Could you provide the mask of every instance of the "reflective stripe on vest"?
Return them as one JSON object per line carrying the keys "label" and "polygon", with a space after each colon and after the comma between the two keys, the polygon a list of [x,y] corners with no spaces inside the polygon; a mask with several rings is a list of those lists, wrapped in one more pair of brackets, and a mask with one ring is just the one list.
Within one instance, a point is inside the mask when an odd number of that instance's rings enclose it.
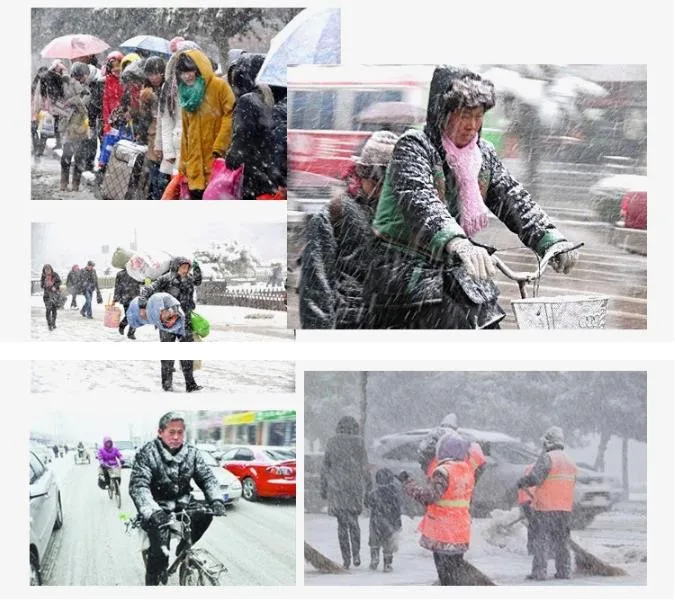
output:
{"label": "reflective stripe on vest", "polygon": [[533,508],[538,511],[571,511],[574,503],[574,494],[577,469],[576,464],[561,450],[553,450],[548,453],[551,460],[551,466],[548,476],[537,488]]}
{"label": "reflective stripe on vest", "polygon": [[471,518],[469,510],[471,497],[474,489],[474,476],[471,466],[465,461],[442,461],[436,469],[443,469],[448,475],[448,486],[442,497],[434,503],[428,505],[418,528],[423,535],[432,540],[447,544],[468,544],[470,540],[471,528]]}

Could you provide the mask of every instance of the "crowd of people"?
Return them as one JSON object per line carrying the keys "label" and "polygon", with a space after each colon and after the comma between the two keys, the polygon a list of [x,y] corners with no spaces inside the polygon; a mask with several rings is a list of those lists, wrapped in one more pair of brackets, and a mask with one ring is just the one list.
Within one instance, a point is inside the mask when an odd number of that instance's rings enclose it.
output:
{"label": "crowd of people", "polygon": [[[338,422],[335,434],[327,440],[321,472],[321,497],[327,501],[329,514],[337,519],[338,542],[345,569],[360,566],[361,532],[358,518],[366,507],[369,511],[370,569],[377,570],[382,555],[384,572],[391,572],[401,530],[402,500],[406,496],[423,506],[424,512],[418,527],[420,534],[419,544],[432,553],[440,585],[468,585],[464,555],[469,549],[472,532],[471,505],[474,491],[488,462],[479,444],[466,439],[460,432],[456,415],[451,413],[422,439],[418,448],[418,461],[423,474],[421,479],[403,470],[396,474],[387,468],[377,469],[373,483],[364,441],[358,422],[351,416],[343,416]],[[564,452],[563,430],[555,426],[548,429],[541,438],[542,451],[536,462],[527,467],[516,484],[522,495],[520,501],[528,526],[528,550],[533,556],[532,570],[526,580],[545,580],[549,555],[555,556],[556,579],[569,579],[571,575],[571,560],[569,546],[570,518],[573,507],[577,468],[575,462]]]}
{"label": "crowd of people", "polygon": [[48,67],[40,67],[32,82],[32,137],[34,158],[44,155],[47,138],[55,138],[57,148],[62,148],[60,190],[79,190],[83,171],[95,171],[100,185],[110,164],[110,150],[120,140],[129,140],[143,146],[143,164],[122,198],[153,199],[169,198],[167,186],[179,174],[188,192],[182,198],[201,199],[209,183],[215,159],[225,159],[229,171],[243,167],[242,199],[286,199],[286,88],[256,83],[256,77],[265,58],[264,54],[238,50],[231,52],[225,74],[216,61],[205,53],[196,42],[175,36],[169,43],[170,57],[141,51],[124,54],[118,50],[108,53],[101,67],[96,56],[76,58],[68,68],[64,61],[56,60]]}
{"label": "crowd of people", "polygon": [[498,329],[506,314],[498,303],[499,291],[494,281],[495,269],[490,248],[475,241],[474,236],[487,227],[491,213],[540,257],[548,256],[555,271],[569,273],[578,258],[571,244],[532,197],[505,168],[491,144],[480,137],[484,116],[495,104],[494,83],[469,70],[445,65],[436,67],[430,86],[425,129],[410,129],[400,136],[384,130],[372,134],[347,177],[345,191],[307,222],[307,243],[301,257],[300,318],[303,329]]}

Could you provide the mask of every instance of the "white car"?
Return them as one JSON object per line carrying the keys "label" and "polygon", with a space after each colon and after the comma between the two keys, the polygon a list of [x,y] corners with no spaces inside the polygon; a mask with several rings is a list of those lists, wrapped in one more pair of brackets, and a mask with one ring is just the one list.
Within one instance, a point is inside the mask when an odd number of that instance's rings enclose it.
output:
{"label": "white car", "polygon": [[35,452],[30,451],[29,461],[30,517],[30,540],[29,544],[30,568],[30,585],[42,585],[42,567],[44,559],[53,531],[60,529],[63,524],[63,516],[60,492],[53,471],[45,466]]}
{"label": "white car", "polygon": [[[233,474],[219,465],[213,456],[208,451],[199,450],[205,462],[211,469],[219,484],[221,493],[221,498],[226,504],[231,505],[235,503],[241,498],[242,492],[242,485],[238,478]],[[205,501],[204,493],[199,488],[194,481],[191,482],[192,488],[192,495],[198,501]]]}
{"label": "white car", "polygon": [[124,463],[123,468],[129,468],[133,467],[133,463],[136,455],[137,450],[132,441],[124,440],[120,440],[113,443],[120,451]]}

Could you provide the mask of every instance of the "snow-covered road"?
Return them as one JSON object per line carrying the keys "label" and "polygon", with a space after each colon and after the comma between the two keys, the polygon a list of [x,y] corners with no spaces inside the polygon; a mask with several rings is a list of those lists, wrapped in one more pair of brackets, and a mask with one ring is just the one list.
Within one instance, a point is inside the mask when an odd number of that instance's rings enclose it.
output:
{"label": "snow-covered road", "polygon": [[[118,510],[106,493],[96,486],[97,465],[75,465],[71,456],[53,461],[50,466],[56,472],[63,503],[64,527],[53,535],[44,566],[45,585],[144,585],[144,571],[141,555],[141,537],[135,532],[126,534],[119,514],[135,515],[135,509],[127,491],[130,469],[123,470],[122,509]],[[221,577],[222,585],[295,585],[295,502],[269,500],[251,503],[241,499],[227,511],[227,517],[216,518],[196,546],[205,548],[215,555],[229,570]],[[178,585],[177,574],[169,580],[169,585]]]}
{"label": "snow-covered road", "polygon": [[[553,564],[549,566],[549,579],[544,582],[525,581],[525,575],[530,572],[531,560],[526,551],[526,528],[520,524],[513,527],[502,548],[487,541],[491,519],[474,519],[470,549],[465,556],[468,561],[486,574],[498,585],[542,585],[547,586],[592,585],[647,585],[647,502],[632,502],[617,505],[615,510],[598,516],[587,529],[572,532],[572,538],[587,550],[609,563],[624,569],[629,575],[618,577],[604,577],[575,574],[571,580],[557,580],[552,578]],[[362,515],[360,519],[362,545],[361,552],[362,565],[345,573],[333,575],[320,573],[305,562],[305,584],[315,586],[431,585],[437,580],[432,554],[418,545],[419,534],[416,530],[419,519],[404,517],[399,550],[394,556],[393,573],[383,573],[381,563],[378,571],[369,570],[368,519]],[[305,541],[337,563],[342,564],[337,541],[337,521],[326,514],[309,514],[305,513]]]}

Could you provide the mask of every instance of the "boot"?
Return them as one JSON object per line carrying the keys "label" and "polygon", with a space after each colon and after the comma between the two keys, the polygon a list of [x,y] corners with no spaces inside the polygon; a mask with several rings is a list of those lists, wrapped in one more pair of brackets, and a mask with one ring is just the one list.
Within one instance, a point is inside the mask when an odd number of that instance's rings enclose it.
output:
{"label": "boot", "polygon": [[[121,335],[124,335],[124,331],[126,327],[127,323],[127,321],[125,317],[119,324],[118,326],[118,330]],[[131,333],[132,329],[131,330],[130,328],[129,333]]]}
{"label": "boot", "polygon": [[61,171],[60,188],[61,191],[67,191],[68,189],[69,180],[70,172],[69,168],[67,169],[61,167]]}
{"label": "boot", "polygon": [[172,380],[172,373],[171,369],[164,366],[162,366],[162,371],[161,375],[162,379],[162,387],[164,391],[173,391]]}
{"label": "boot", "polygon": [[193,382],[192,384],[188,385],[186,385],[186,392],[189,393],[201,390],[203,387]]}
{"label": "boot", "polygon": [[131,327],[130,327],[127,333],[127,338],[130,339],[134,340],[136,339],[135,334],[135,329]]}
{"label": "boot", "polygon": [[376,570],[378,566],[379,562],[379,548],[371,548],[371,561],[369,567],[372,570]]}
{"label": "boot", "polygon": [[203,387],[197,384],[194,378],[193,373],[193,363],[190,359],[186,361],[181,361],[181,366],[185,381],[186,387],[186,391],[188,393],[201,390]]}
{"label": "boot", "polygon": [[360,557],[358,554],[354,556],[352,560],[353,564],[355,567],[359,567],[361,563],[360,558]]}
{"label": "boot", "polygon": [[383,572],[392,572],[393,568],[392,564],[393,562],[393,557],[391,556],[384,556],[383,565]]}
{"label": "boot", "polygon": [[74,191],[79,191],[79,190],[81,179],[82,172],[76,167],[74,167],[73,170],[73,176],[71,190]]}

